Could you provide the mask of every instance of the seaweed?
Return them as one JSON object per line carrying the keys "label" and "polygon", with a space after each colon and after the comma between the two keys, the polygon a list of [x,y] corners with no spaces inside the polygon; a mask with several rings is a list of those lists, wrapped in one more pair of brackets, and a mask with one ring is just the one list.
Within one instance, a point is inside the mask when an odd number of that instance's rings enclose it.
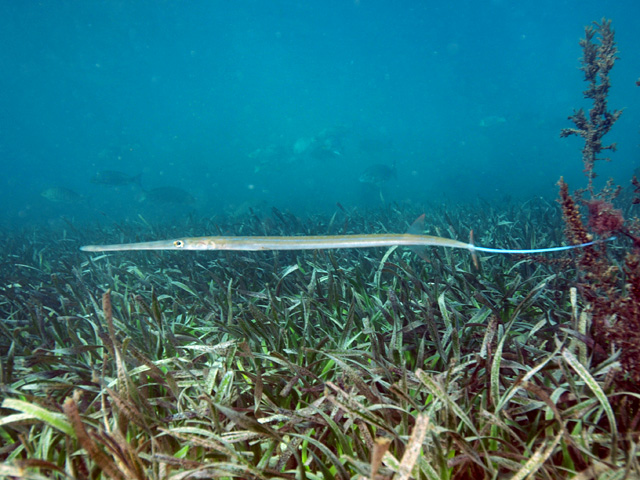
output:
{"label": "seaweed", "polygon": [[[582,155],[585,173],[588,179],[587,189],[590,194],[594,194],[595,164],[597,160],[610,160],[606,158],[599,158],[600,153],[605,150],[616,151],[616,144],[603,145],[603,138],[611,129],[622,113],[622,110],[608,110],[608,96],[611,85],[609,74],[615,63],[618,51],[614,39],[614,31],[611,26],[611,21],[603,18],[600,23],[595,23],[585,28],[585,38],[580,40],[580,45],[584,51],[581,60],[581,69],[588,87],[584,92],[584,97],[592,100],[592,106],[587,116],[583,108],[578,109],[569,119],[575,124],[575,128],[565,128],[561,130],[561,137],[576,135],[585,139]],[[597,43],[594,39],[597,34],[599,38]]]}
{"label": "seaweed", "polygon": [[[614,235],[620,235],[631,240],[631,249],[622,260],[610,255],[605,246],[591,247],[577,253],[577,264],[580,274],[577,286],[587,306],[589,319],[592,324],[591,334],[598,352],[606,352],[613,345],[621,350],[621,364],[625,376],[620,376],[619,381],[636,391],[640,376],[640,335],[640,231],[637,217],[628,220],[624,217],[622,209],[614,207],[614,201],[620,190],[610,179],[602,189],[596,191],[593,181],[595,177],[595,162],[599,153],[606,149],[615,150],[615,144],[603,146],[602,141],[621,114],[621,110],[609,111],[607,105],[610,83],[609,74],[617,58],[617,53],[611,21],[605,19],[585,29],[585,38],[579,42],[583,49],[582,68],[589,86],[584,95],[593,102],[588,119],[581,108],[570,118],[576,125],[577,129],[563,129],[560,135],[578,134],[584,138],[583,161],[588,181],[585,199],[583,191],[571,197],[567,184],[560,179],[560,203],[563,210],[567,238],[573,241],[580,239],[592,239],[594,234],[605,238]],[[584,225],[581,205],[589,221]]]}
{"label": "seaweed", "polygon": [[[60,232],[10,233],[8,243],[15,246],[16,267],[7,262],[0,267],[7,280],[0,291],[2,376],[0,421],[2,476],[28,478],[344,478],[474,478],[502,476],[560,478],[588,470],[592,475],[637,470],[636,451],[625,435],[637,422],[612,381],[621,356],[608,350],[599,359],[587,354],[594,345],[583,320],[590,310],[569,294],[575,270],[553,262],[541,263],[526,257],[486,256],[479,271],[465,252],[432,250],[428,263],[401,249],[220,254],[130,253],[86,257],[75,250],[80,238],[46,244],[45,238],[57,238]],[[451,232],[465,232],[472,224],[483,242],[519,247],[559,241],[563,222],[558,208],[539,200],[506,213],[490,205],[429,209],[428,225],[446,225]],[[295,218],[283,211],[273,217],[191,219],[185,229],[195,232],[213,228],[247,234],[286,234],[295,226],[311,233],[402,230],[417,211],[397,205],[366,214],[341,209],[330,217]],[[97,238],[132,233],[141,225],[124,223],[113,230],[84,231]],[[176,226],[152,225],[154,232],[171,232]]]}

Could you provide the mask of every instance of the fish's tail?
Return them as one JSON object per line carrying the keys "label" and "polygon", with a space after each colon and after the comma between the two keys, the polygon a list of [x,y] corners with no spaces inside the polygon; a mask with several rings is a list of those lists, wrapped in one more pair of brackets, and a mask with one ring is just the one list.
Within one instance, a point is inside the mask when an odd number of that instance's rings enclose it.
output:
{"label": "fish's tail", "polygon": [[470,251],[476,251],[488,253],[509,254],[533,254],[555,252],[587,247],[598,244],[613,241],[617,237],[613,236],[605,239],[600,239],[579,244],[546,248],[534,249],[502,249],[486,247],[481,247],[470,244]]}

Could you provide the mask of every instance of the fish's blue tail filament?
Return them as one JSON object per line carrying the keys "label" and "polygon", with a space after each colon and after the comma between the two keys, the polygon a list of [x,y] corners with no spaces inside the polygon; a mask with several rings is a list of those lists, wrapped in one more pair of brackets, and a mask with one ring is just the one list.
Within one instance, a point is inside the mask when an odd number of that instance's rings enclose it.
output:
{"label": "fish's blue tail filament", "polygon": [[535,249],[502,249],[476,246],[470,243],[469,248],[472,252],[477,251],[488,253],[509,254],[532,254],[554,252],[559,251],[563,251],[591,246],[599,243],[608,242],[613,240],[617,237],[613,236],[606,239],[592,241],[580,244],[564,246]]}

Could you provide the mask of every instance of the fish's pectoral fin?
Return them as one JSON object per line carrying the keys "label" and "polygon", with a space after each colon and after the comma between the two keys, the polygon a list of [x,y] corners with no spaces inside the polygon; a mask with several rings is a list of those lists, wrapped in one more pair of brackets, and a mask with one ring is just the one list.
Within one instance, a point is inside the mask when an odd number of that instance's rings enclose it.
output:
{"label": "fish's pectoral fin", "polygon": [[411,251],[423,260],[428,263],[432,263],[430,259],[427,255],[427,247],[425,246],[413,246],[409,247]]}

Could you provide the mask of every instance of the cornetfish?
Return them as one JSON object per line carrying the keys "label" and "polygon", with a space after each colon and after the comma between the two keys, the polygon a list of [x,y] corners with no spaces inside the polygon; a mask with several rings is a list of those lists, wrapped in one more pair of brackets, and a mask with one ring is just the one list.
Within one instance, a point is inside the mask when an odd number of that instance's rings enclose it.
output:
{"label": "cornetfish", "polygon": [[[580,244],[536,249],[504,249],[484,247],[447,238],[413,233],[424,220],[422,215],[412,226],[407,234],[365,234],[313,236],[211,236],[178,238],[174,239],[134,243],[81,246],[80,250],[88,252],[119,251],[152,250],[194,250],[198,251],[219,250],[254,251],[283,250],[300,250],[365,248],[399,246],[411,247],[415,249],[430,246],[465,249],[471,252],[482,252],[504,254],[532,254],[554,252],[586,247],[601,242],[597,240]],[[604,241],[614,240],[613,237]]]}

